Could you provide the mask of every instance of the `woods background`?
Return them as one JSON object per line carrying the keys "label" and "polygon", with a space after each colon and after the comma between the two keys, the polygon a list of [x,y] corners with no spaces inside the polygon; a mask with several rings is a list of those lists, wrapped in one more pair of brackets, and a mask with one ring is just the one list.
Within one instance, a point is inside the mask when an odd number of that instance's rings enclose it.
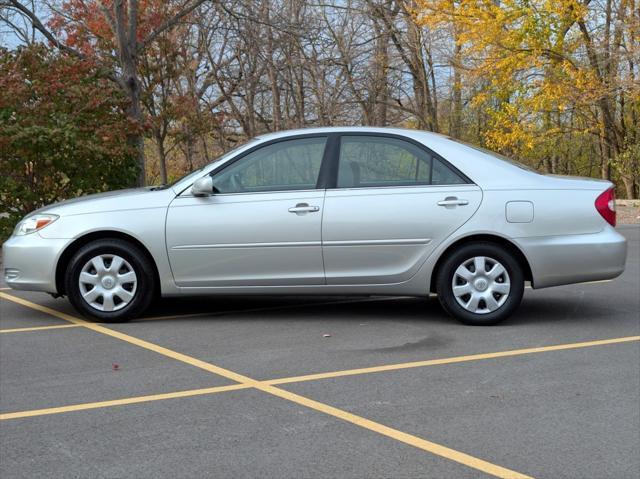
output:
{"label": "woods background", "polygon": [[273,0],[106,0],[26,1],[0,0],[0,189],[0,228],[9,229],[21,215],[43,204],[81,194],[132,185],[165,183],[213,160],[223,152],[263,132],[304,127],[338,125],[400,126],[435,131],[478,144],[522,161],[543,172],[598,177],[616,182],[618,197],[637,198],[640,193],[640,4],[635,0]]}

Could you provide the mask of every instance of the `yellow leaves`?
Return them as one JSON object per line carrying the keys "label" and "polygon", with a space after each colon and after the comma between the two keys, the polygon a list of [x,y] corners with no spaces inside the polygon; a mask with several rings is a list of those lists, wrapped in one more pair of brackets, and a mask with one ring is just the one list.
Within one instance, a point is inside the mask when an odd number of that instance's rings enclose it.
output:
{"label": "yellow leaves", "polygon": [[490,95],[485,91],[482,91],[473,96],[471,100],[471,104],[472,106],[477,108],[486,103],[491,99]]}
{"label": "yellow leaves", "polygon": [[486,131],[484,137],[487,146],[491,149],[504,152],[521,154],[526,152],[535,148],[536,140],[536,126],[523,115],[519,104],[509,103],[504,103],[497,109],[488,110],[490,120],[491,128]]}
{"label": "yellow leaves", "polygon": [[576,22],[592,17],[595,6],[580,0],[432,0],[417,0],[417,22],[431,28],[446,28],[453,34],[452,43],[462,48],[457,57],[462,64],[460,71],[472,108],[484,108],[490,119],[486,140],[488,145],[500,149],[530,149],[534,147],[541,128],[540,124],[548,113],[561,114],[568,111],[589,111],[599,98],[615,95],[614,88],[625,89],[625,82],[612,87],[605,84],[591,66],[585,52],[584,39]]}

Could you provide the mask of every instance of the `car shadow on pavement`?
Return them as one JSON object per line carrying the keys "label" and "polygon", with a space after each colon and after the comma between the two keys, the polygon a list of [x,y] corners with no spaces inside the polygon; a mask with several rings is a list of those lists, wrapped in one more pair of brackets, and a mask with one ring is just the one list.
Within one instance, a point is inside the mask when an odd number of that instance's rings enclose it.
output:
{"label": "car shadow on pavement", "polygon": [[[456,323],[442,309],[436,297],[424,298],[400,297],[295,297],[236,296],[228,297],[165,298],[157,302],[145,317],[136,321],[179,321],[185,319],[202,321],[229,320],[232,316],[235,320],[268,321],[280,320],[365,321],[380,321],[442,323]],[[560,322],[565,324],[589,321],[610,321],[612,313],[624,314],[624,311],[614,311],[599,300],[581,296],[570,298],[529,297],[525,296],[522,306],[501,326],[512,326],[531,323]]]}
{"label": "car shadow on pavement", "polygon": [[380,297],[376,296],[364,297],[294,297],[238,296],[228,297],[166,298],[158,301],[140,321],[167,321],[178,320],[182,317],[192,319],[212,320],[216,319],[243,318],[254,320],[262,318],[266,320],[297,318],[301,320],[309,319],[336,320],[342,321],[351,319],[355,321],[370,320],[420,320],[429,319],[449,321],[436,298],[392,297]]}

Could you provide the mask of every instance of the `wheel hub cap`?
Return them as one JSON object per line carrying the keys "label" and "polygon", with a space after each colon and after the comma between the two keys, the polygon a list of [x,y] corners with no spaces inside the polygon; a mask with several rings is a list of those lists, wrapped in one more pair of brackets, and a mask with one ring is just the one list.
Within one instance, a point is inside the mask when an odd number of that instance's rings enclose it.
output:
{"label": "wheel hub cap", "polygon": [[79,290],[85,302],[94,309],[107,312],[116,311],[125,307],[134,299],[137,289],[137,276],[132,266],[126,260],[119,256],[111,254],[101,254],[90,259],[81,270],[79,278]]}
{"label": "wheel hub cap", "polygon": [[477,290],[481,292],[486,290],[488,286],[488,282],[484,279],[480,278],[475,281],[474,285]]}
{"label": "wheel hub cap", "polygon": [[510,292],[510,279],[506,268],[498,261],[489,257],[478,256],[466,260],[455,270],[452,280],[452,290],[457,303],[469,312],[476,314],[487,314],[497,310],[506,302]]}

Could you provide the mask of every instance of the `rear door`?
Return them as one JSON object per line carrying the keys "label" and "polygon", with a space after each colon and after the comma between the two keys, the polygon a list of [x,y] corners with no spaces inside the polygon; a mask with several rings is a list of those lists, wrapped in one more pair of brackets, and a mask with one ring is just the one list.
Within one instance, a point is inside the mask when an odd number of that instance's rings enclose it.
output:
{"label": "rear door", "polygon": [[445,161],[413,141],[393,135],[346,134],[341,137],[338,158],[336,188],[326,190],[322,228],[324,265],[327,284],[387,284],[403,282],[411,278],[435,247],[470,218],[479,206],[482,196],[481,190]]}

